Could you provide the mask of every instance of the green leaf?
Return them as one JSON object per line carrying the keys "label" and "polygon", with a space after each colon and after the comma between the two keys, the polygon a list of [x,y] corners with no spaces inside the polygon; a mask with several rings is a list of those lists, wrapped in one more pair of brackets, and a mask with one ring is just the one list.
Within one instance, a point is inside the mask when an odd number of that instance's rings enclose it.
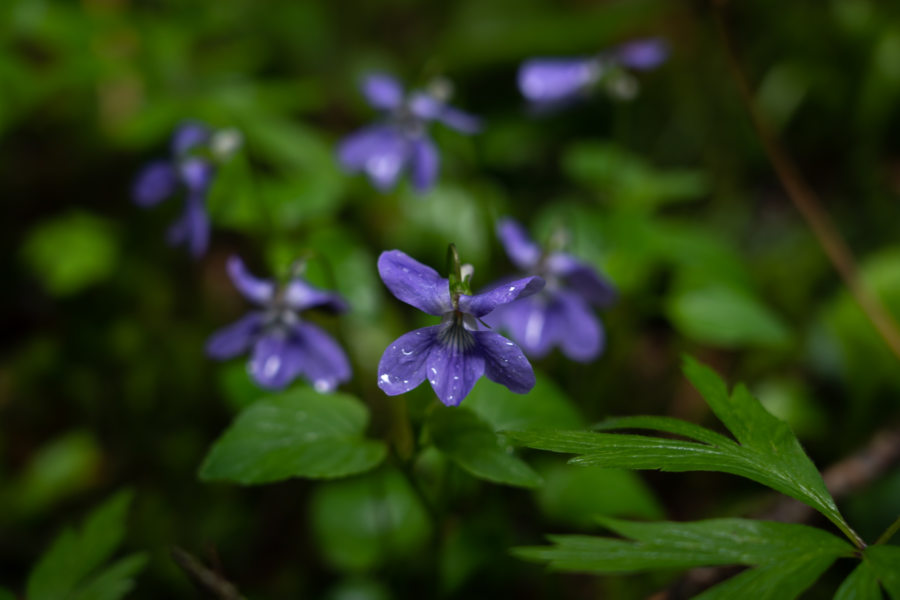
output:
{"label": "green leaf", "polygon": [[0,588],[0,600],[17,600],[15,594],[9,590],[5,588]]}
{"label": "green leaf", "polygon": [[332,478],[350,475],[370,470],[382,462],[386,454],[386,448],[382,442],[362,437],[368,421],[368,412],[365,406],[354,397],[343,394],[322,395],[308,388],[299,388],[254,403],[240,413],[230,427],[214,444],[200,468],[200,478],[207,481],[226,480],[245,485],[268,483],[293,477]]}
{"label": "green leaf", "polygon": [[598,515],[646,519],[659,519],[664,517],[664,511],[650,489],[636,473],[626,470],[589,467],[577,467],[560,463],[554,459],[538,463],[538,471],[545,483],[535,491],[537,501],[543,513],[557,522],[583,528],[595,525]]}
{"label": "green leaf", "polygon": [[[111,567],[115,576],[105,576],[105,571],[88,582],[84,581],[110,558],[121,542],[125,532],[125,522],[131,494],[123,491],[113,497],[91,513],[80,531],[67,530],[62,533],[30,573],[27,584],[27,597],[31,600],[58,600],[66,598],[119,598],[113,592],[124,587],[123,582],[139,570],[143,562],[139,566],[134,556],[128,563],[129,569]],[[83,596],[85,590],[98,590],[104,592],[102,596]]]}
{"label": "green leaf", "polygon": [[843,582],[834,596],[834,600],[882,600],[883,598],[877,578],[874,571],[869,563],[863,560]]}
{"label": "green leaf", "polygon": [[432,533],[428,515],[415,492],[400,473],[392,469],[382,469],[363,476],[324,484],[316,487],[311,500],[311,520],[318,542],[317,546],[329,563],[338,568],[349,571],[361,571],[375,568],[391,560],[412,558],[421,549]]}
{"label": "green leaf", "polygon": [[146,565],[147,557],[143,554],[133,554],[117,561],[81,587],[69,600],[118,600],[130,592],[134,587],[134,576]]}
{"label": "green leaf", "polygon": [[864,552],[864,560],[870,565],[872,570],[892,600],[900,600],[900,547],[887,545],[874,545],[867,548]]}
{"label": "green leaf", "polygon": [[429,417],[427,425],[435,446],[461,467],[473,475],[492,482],[527,487],[534,487],[540,484],[541,479],[528,465],[500,445],[499,439],[491,427],[472,412],[464,408],[438,407]]}
{"label": "green leaf", "polygon": [[115,268],[118,255],[116,238],[110,223],[86,212],[72,212],[41,224],[31,231],[22,248],[22,257],[31,269],[51,293],[62,296],[74,294],[110,276]]}
{"label": "green leaf", "polygon": [[821,575],[834,561],[836,557],[829,555],[803,555],[792,557],[787,557],[781,561],[765,564],[742,572],[726,581],[715,586],[695,597],[694,600],[731,600],[737,598],[751,598],[755,600],[791,600],[797,597],[817,580]]}
{"label": "green leaf", "polygon": [[519,445],[557,452],[579,454],[571,463],[611,468],[656,469],[667,471],[705,470],[726,472],[751,479],[808,504],[826,516],[851,539],[859,544],[859,539],[841,516],[818,471],[786,424],[769,414],[749,393],[743,385],[738,385],[730,396],[725,384],[715,372],[687,357],[684,368],[685,373],[719,418],[738,440],[738,444],[718,434],[668,418],[650,417],[627,418],[600,425],[608,429],[618,423],[621,427],[642,429],[652,428],[699,440],[691,441],[627,434],[594,433],[581,431],[525,432],[511,432],[506,436]]}
{"label": "green leaf", "polygon": [[577,409],[563,391],[548,378],[538,375],[536,386],[527,394],[516,394],[503,387],[481,380],[475,386],[466,399],[466,408],[472,410],[482,419],[486,421],[497,431],[511,430],[522,431],[544,429],[560,429],[577,428],[583,426],[584,421]]}
{"label": "green leaf", "polygon": [[730,287],[714,284],[698,288],[676,291],[671,294],[667,303],[667,312],[675,327],[684,335],[698,342],[729,348],[748,346],[775,348],[784,346],[790,339],[787,327],[781,319],[748,293]]}
{"label": "green leaf", "polygon": [[794,560],[820,558],[832,561],[840,556],[852,556],[853,548],[844,541],[822,530],[802,525],[740,519],[716,519],[687,523],[663,522],[643,523],[601,518],[600,523],[628,539],[588,536],[550,536],[553,546],[516,548],[514,553],[527,560],[549,562],[551,567],[561,570],[598,573],[640,572],[661,569],[740,564],[745,565],[762,565]]}

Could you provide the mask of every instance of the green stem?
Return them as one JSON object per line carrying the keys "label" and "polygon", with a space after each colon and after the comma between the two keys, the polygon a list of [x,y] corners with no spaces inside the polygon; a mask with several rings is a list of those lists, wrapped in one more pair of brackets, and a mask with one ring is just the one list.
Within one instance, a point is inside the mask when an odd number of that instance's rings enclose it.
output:
{"label": "green stem", "polygon": [[877,545],[882,544],[886,544],[900,529],[900,517],[898,517],[878,538],[875,543]]}

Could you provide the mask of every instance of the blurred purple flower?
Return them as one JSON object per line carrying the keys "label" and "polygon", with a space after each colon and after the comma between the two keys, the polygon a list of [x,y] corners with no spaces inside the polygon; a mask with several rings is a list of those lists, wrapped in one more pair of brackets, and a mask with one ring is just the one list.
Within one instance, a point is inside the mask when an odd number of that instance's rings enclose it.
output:
{"label": "blurred purple flower", "polygon": [[133,198],[136,204],[145,208],[152,207],[183,190],[185,198],[185,207],[181,217],[169,228],[167,239],[171,245],[185,244],[194,258],[204,254],[208,246],[210,225],[206,210],[206,195],[213,178],[215,169],[211,160],[200,152],[208,147],[212,132],[202,123],[188,122],[176,129],[171,142],[172,154],[170,159],[154,161],[146,166],[137,176],[133,188]]}
{"label": "blurred purple flower", "polygon": [[629,42],[595,56],[564,58],[536,58],[525,61],[520,67],[518,74],[518,85],[523,96],[537,107],[550,108],[562,105],[585,96],[595,85],[606,77],[616,74],[621,78],[621,69],[648,70],[658,66],[668,58],[668,45],[657,37]]}
{"label": "blurred purple flower", "polygon": [[611,284],[598,275],[595,269],[568,254],[560,252],[545,252],[530,239],[526,231],[514,220],[506,218],[498,221],[497,234],[511,260],[520,270],[541,276],[546,280],[546,286],[539,294],[505,305],[486,318],[487,324],[503,329],[533,358],[543,357],[555,346],[559,346],[566,356],[580,362],[588,362],[598,357],[604,347],[604,331],[601,323],[590,306],[602,307],[610,305],[617,295]]}
{"label": "blurred purple flower", "polygon": [[378,369],[378,385],[387,395],[398,395],[414,389],[427,378],[441,402],[448,406],[456,406],[464,399],[479,378],[483,375],[517,393],[527,393],[535,384],[533,369],[517,345],[493,331],[479,329],[479,319],[503,304],[536,293],[545,283],[538,277],[530,277],[510,282],[477,295],[469,295],[451,290],[449,280],[441,277],[434,269],[420,263],[398,250],[382,252],[377,263],[381,278],[395,297],[429,314],[442,317],[441,324],[415,330],[402,336],[390,344],[381,358]]}
{"label": "blurred purple flower", "polygon": [[433,186],[439,170],[439,157],[437,149],[427,133],[428,123],[438,121],[462,133],[472,134],[480,130],[480,119],[445,104],[439,94],[416,91],[406,94],[397,80],[385,74],[371,74],[363,81],[362,92],[372,107],[385,113],[384,121],[365,128],[344,138],[338,148],[339,161],[345,170],[352,173],[363,171],[378,190],[385,191],[393,188],[402,172],[409,169],[415,190],[425,192]]}
{"label": "blurred purple flower", "polygon": [[271,280],[259,279],[250,274],[241,259],[233,255],[227,262],[228,273],[235,286],[247,300],[261,307],[212,335],[207,342],[206,351],[211,358],[221,360],[230,359],[251,349],[248,371],[262,388],[281,390],[299,376],[306,378],[318,392],[334,391],[338,384],[350,379],[351,371],[347,357],[337,342],[321,328],[301,319],[298,312],[317,307],[324,308],[334,312],[344,312],[348,306],[338,294],[317,289],[300,278],[294,278],[280,288]]}

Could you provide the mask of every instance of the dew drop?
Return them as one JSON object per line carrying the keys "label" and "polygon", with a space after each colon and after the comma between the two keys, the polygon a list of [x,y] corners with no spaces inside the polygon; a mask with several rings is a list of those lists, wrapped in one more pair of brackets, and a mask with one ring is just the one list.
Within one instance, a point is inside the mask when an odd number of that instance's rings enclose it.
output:
{"label": "dew drop", "polygon": [[436,375],[437,375],[437,370],[433,367],[432,366],[430,370]]}
{"label": "dew drop", "polygon": [[508,291],[513,292],[511,291],[515,291],[516,287],[515,286],[511,286]]}
{"label": "dew drop", "polygon": [[387,384],[391,384],[390,377],[387,373],[380,375],[380,379],[383,383]]}
{"label": "dew drop", "polygon": [[413,354],[413,351],[411,350],[407,351],[406,349],[401,349],[401,352],[404,356],[408,356]]}

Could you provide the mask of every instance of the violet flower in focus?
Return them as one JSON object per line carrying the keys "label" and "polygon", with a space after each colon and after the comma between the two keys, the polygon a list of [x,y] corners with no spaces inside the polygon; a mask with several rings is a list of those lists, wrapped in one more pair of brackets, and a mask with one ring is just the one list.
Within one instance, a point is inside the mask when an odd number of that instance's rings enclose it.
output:
{"label": "violet flower in focus", "polygon": [[418,192],[425,192],[433,186],[439,170],[439,155],[436,147],[426,132],[431,121],[438,121],[451,128],[466,134],[476,133],[480,128],[480,119],[446,104],[447,86],[434,86],[429,92],[415,91],[406,94],[397,80],[385,74],[371,74],[363,81],[362,90],[369,104],[385,114],[383,121],[363,129],[343,139],[338,147],[338,158],[344,169],[351,173],[364,172],[376,188],[383,192],[392,189],[404,171],[409,170],[413,185]]}
{"label": "violet flower in focus", "polygon": [[338,294],[317,289],[299,277],[292,278],[286,285],[279,287],[272,280],[259,279],[250,274],[239,257],[231,256],[227,264],[228,273],[235,286],[245,298],[260,307],[234,323],[213,334],[207,342],[206,351],[211,358],[223,360],[251,351],[248,370],[253,379],[263,388],[278,390],[285,387],[298,376],[306,378],[318,392],[334,391],[338,384],[350,379],[351,371],[348,359],[339,344],[321,328],[302,319],[300,312],[312,308],[322,308],[335,312],[344,312],[348,306]]}
{"label": "violet flower in focus", "polygon": [[381,358],[378,369],[378,385],[387,395],[399,395],[416,388],[427,378],[440,401],[447,406],[456,406],[466,397],[482,374],[516,393],[526,393],[535,385],[535,379],[532,367],[519,348],[513,342],[490,330],[481,330],[479,320],[498,307],[519,298],[523,298],[539,291],[545,283],[538,277],[529,277],[507,283],[480,294],[470,295],[468,279],[471,275],[455,261],[456,268],[450,279],[441,277],[435,270],[418,262],[399,250],[382,252],[377,263],[381,278],[395,297],[429,314],[442,317],[440,324],[415,330],[400,337],[390,344]]}
{"label": "violet flower in focus", "polygon": [[210,234],[210,224],[206,209],[206,199],[215,171],[214,160],[226,158],[240,143],[239,134],[232,130],[214,132],[202,123],[188,122],[176,129],[171,142],[171,158],[151,162],[137,176],[132,190],[134,202],[144,208],[152,207],[183,191],[185,204],[182,216],[168,229],[167,240],[172,245],[185,244],[194,258],[204,254],[208,246]]}
{"label": "violet flower in focus", "polygon": [[516,221],[507,218],[498,221],[497,234],[511,260],[520,270],[543,277],[547,284],[540,293],[503,306],[486,318],[488,324],[506,331],[510,336],[530,357],[539,358],[548,354],[552,348],[558,346],[567,357],[580,362],[588,362],[600,356],[604,346],[604,330],[592,307],[606,307],[615,300],[616,294],[612,285],[601,277],[594,268],[563,252],[546,252],[531,240],[526,232]]}
{"label": "violet flower in focus", "polygon": [[538,108],[551,108],[561,106],[585,96],[602,81],[613,95],[625,97],[633,96],[636,83],[624,69],[641,70],[653,69],[665,61],[668,56],[668,45],[658,37],[629,42],[594,56],[565,58],[537,58],[526,61],[521,65],[518,74],[519,89],[525,98]]}

